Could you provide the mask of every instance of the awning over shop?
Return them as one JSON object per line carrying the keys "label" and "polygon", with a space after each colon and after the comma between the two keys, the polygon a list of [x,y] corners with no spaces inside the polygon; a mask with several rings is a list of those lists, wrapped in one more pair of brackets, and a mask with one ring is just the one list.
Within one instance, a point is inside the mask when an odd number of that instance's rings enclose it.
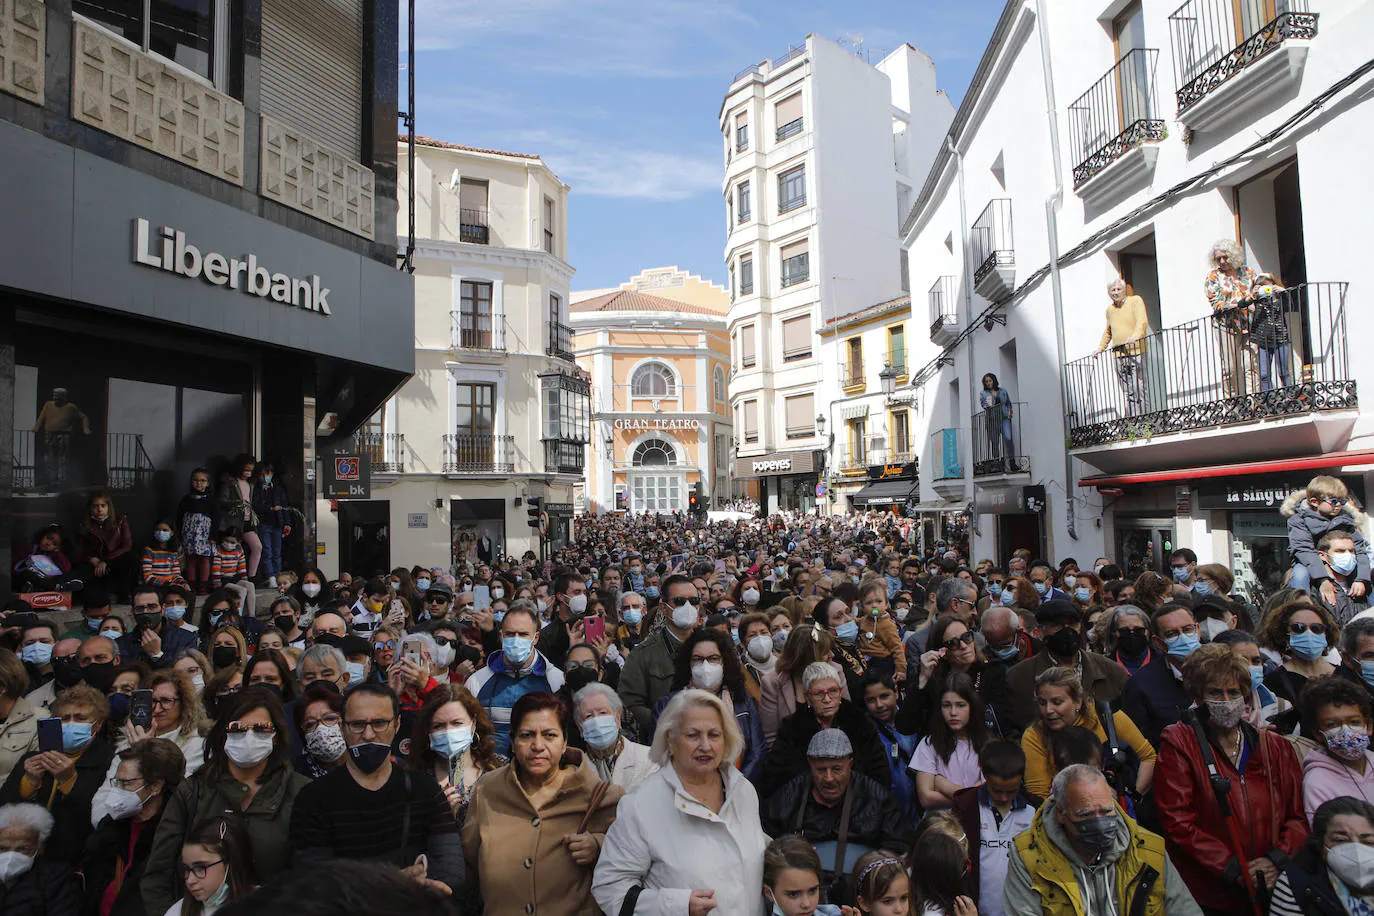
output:
{"label": "awning over shop", "polygon": [[850,497],[852,504],[857,507],[874,506],[906,505],[911,499],[918,482],[910,479],[877,481],[869,484]]}
{"label": "awning over shop", "polygon": [[1094,476],[1080,479],[1079,486],[1099,488],[1128,486],[1155,483],[1187,482],[1197,479],[1265,474],[1279,472],[1316,470],[1341,467],[1374,467],[1374,450],[1351,450],[1311,456],[1148,472]]}

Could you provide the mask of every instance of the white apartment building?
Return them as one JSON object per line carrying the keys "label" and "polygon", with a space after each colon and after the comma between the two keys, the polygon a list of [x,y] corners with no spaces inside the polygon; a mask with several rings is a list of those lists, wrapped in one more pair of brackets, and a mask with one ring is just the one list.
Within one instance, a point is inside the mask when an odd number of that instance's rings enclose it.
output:
{"label": "white apartment building", "polygon": [[[733,363],[729,391],[737,447],[733,477],[739,493],[758,499],[765,509],[789,508],[829,510],[836,493],[857,493],[864,481],[833,476],[838,425],[865,403],[841,364],[842,339],[819,333],[832,323],[903,296],[903,273],[899,224],[952,116],[952,106],[936,86],[931,58],[907,44],[875,65],[825,39],[813,35],[782,57],[746,68],[734,77],[718,115],[727,158],[723,185],[728,231],[725,253],[732,302],[728,318]],[[882,360],[872,359],[858,366],[860,374],[877,392]],[[886,422],[875,415],[875,431]]]}
{"label": "white apartment building", "polygon": [[[572,269],[567,260],[567,187],[538,156],[474,148],[418,137],[415,164],[417,239],[415,257],[415,374],[358,435],[372,463],[372,499],[340,501],[337,514],[321,511],[321,540],[341,539],[342,568],[365,572],[400,564],[443,565],[492,561],[493,557],[541,550],[539,531],[529,525],[529,499],[537,498],[549,519],[545,546],[556,547],[569,539],[574,487],[581,482],[589,433],[590,384],[574,363],[568,314]],[[410,179],[403,154],[398,184],[404,202]],[[337,522],[335,531],[325,532],[325,518]]]}
{"label": "white apartment building", "polygon": [[[926,296],[930,330],[909,343],[923,510],[970,509],[974,555],[1005,561],[1016,547],[1086,565],[1105,554],[1134,571],[1165,568],[1170,549],[1192,548],[1201,562],[1226,562],[1252,593],[1276,587],[1288,565],[1280,501],[1316,473],[1340,474],[1363,503],[1374,458],[1371,417],[1358,404],[1357,389],[1374,381],[1356,346],[1372,320],[1353,272],[1374,233],[1369,184],[1361,179],[1374,128],[1366,38],[1374,32],[1374,3],[1337,0],[1013,0],[1007,4],[939,154],[903,227],[914,292]],[[1268,328],[1244,335],[1213,314],[1204,286],[1216,241],[1234,240],[1254,269],[1282,284]],[[1095,354],[1107,324],[1108,284],[1120,276],[1143,298],[1150,321],[1142,354]],[[983,411],[981,378],[995,373],[1012,407]]]}

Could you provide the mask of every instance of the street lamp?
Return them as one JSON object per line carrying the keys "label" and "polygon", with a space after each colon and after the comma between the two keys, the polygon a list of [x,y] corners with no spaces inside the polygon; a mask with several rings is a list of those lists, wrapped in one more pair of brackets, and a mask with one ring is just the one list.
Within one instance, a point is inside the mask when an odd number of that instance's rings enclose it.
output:
{"label": "street lamp", "polygon": [[824,414],[819,414],[816,418],[816,428],[819,436],[824,437],[826,424],[827,420]]}
{"label": "street lamp", "polygon": [[895,381],[898,374],[896,370],[892,367],[890,363],[885,363],[883,369],[878,373],[882,392],[886,400],[891,400],[895,390]]}

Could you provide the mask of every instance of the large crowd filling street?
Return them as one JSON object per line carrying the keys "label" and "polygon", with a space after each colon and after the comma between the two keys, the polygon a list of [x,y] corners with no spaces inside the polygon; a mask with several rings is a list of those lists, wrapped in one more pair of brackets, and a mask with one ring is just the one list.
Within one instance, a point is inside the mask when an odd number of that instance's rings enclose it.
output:
{"label": "large crowd filling street", "polygon": [[1127,579],[1111,557],[969,556],[962,540],[922,547],[918,522],[895,513],[763,516],[611,515],[580,517],[566,547],[448,568],[403,567],[327,575],[279,565],[291,518],[266,466],[249,461],[214,489],[198,470],[177,513],[140,538],[106,493],[92,493],[80,530],[40,529],[15,579],[29,589],[52,578],[74,595],[83,617],[67,630],[18,595],[6,604],[0,633],[0,912],[8,916],[370,913],[961,916],[1013,914],[1374,914],[1374,615],[1367,609],[1371,559],[1359,509],[1338,479],[1318,475],[1285,502],[1291,565],[1284,587],[1257,605],[1232,594],[1232,571],[1174,549],[1167,568]]}

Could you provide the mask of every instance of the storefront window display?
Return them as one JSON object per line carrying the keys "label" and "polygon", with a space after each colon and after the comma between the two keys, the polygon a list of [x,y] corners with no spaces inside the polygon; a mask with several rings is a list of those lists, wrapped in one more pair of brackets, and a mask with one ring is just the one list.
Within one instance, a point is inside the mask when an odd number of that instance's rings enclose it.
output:
{"label": "storefront window display", "polygon": [[1245,595],[1252,603],[1259,604],[1269,595],[1281,588],[1291,562],[1289,557],[1286,520],[1276,512],[1232,512],[1231,517],[1231,568],[1236,577],[1235,591]]}
{"label": "storefront window display", "polygon": [[505,554],[505,516],[504,501],[500,499],[463,500],[454,498],[450,503],[452,561],[455,569],[461,570],[495,562],[496,558]]}

